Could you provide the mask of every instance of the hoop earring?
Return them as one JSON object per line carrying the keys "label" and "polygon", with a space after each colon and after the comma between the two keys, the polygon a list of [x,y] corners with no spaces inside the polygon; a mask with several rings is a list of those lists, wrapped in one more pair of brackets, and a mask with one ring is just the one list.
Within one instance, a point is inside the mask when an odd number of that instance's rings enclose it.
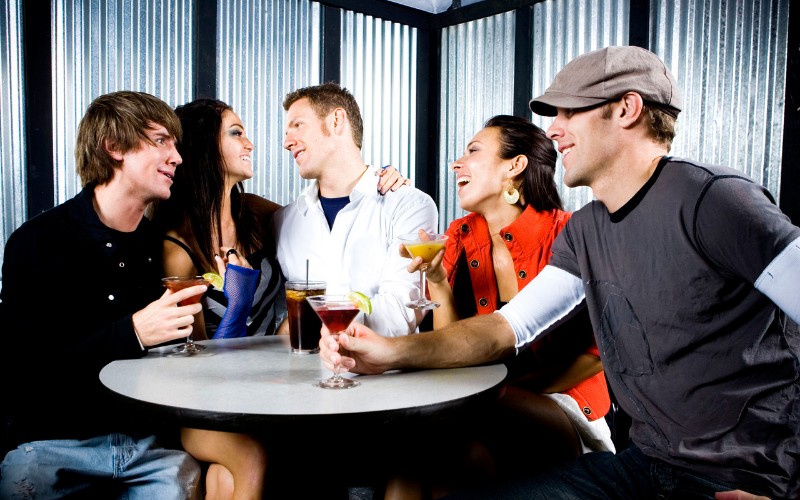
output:
{"label": "hoop earring", "polygon": [[507,189],[503,193],[503,198],[508,204],[513,205],[517,203],[519,199],[520,195],[519,191],[514,187],[513,183],[509,179],[509,184]]}

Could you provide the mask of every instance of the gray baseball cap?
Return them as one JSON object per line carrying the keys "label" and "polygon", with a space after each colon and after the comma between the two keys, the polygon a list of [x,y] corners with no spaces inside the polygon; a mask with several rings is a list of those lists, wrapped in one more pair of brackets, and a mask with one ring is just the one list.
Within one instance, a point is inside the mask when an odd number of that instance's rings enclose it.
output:
{"label": "gray baseball cap", "polygon": [[555,77],[552,83],[542,96],[532,99],[529,103],[530,108],[534,113],[545,116],[553,116],[557,114],[556,108],[583,108],[601,104],[607,101],[619,98],[628,91],[638,92],[646,103],[657,106],[676,117],[682,108],[682,98],[675,79],[660,58],[648,50],[634,46],[613,46],[597,50],[578,56],[567,64]]}

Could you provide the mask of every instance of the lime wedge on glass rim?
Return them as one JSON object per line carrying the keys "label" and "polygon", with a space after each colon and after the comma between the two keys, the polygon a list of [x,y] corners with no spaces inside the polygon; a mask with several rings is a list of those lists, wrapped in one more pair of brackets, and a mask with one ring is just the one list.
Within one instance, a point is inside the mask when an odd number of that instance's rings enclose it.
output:
{"label": "lime wedge on glass rim", "polygon": [[360,311],[366,314],[371,314],[372,310],[371,300],[364,293],[353,291],[346,294],[345,298],[349,300],[355,304]]}
{"label": "lime wedge on glass rim", "polygon": [[203,278],[209,281],[209,282],[215,289],[219,290],[223,290],[224,282],[223,278],[217,273],[210,272],[202,275]]}

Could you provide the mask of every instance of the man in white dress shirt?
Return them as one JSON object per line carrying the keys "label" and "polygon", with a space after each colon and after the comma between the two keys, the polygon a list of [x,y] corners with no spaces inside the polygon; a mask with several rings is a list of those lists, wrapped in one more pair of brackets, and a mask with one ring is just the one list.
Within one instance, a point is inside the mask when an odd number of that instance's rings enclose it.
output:
{"label": "man in white dress shirt", "polygon": [[405,186],[382,195],[376,187],[380,168],[366,165],[361,154],[363,124],[358,104],[350,92],[333,82],[295,90],[286,96],[283,105],[288,114],[284,146],[294,156],[301,178],[315,180],[293,202],[277,212],[274,219],[278,261],[287,280],[323,280],[327,282],[327,293],[361,292],[371,298],[373,310],[371,315],[360,314],[355,321],[363,323],[382,335],[394,337],[415,332],[424,314],[405,307],[405,303],[419,297],[418,275],[407,272],[408,259],[400,256],[398,236],[405,233],[414,233],[421,229],[436,233],[439,213],[431,197],[414,187]]}

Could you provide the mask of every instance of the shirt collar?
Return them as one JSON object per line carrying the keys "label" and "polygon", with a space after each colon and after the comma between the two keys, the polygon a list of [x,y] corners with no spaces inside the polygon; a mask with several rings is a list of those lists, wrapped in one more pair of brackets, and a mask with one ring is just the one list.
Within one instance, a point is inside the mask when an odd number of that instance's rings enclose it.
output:
{"label": "shirt collar", "polygon": [[377,175],[378,167],[368,166],[364,173],[362,175],[351,194],[351,201],[355,201],[362,197],[373,196],[377,196],[378,191],[377,188]]}
{"label": "shirt collar", "polygon": [[[377,172],[378,168],[373,166],[368,166],[355,186],[350,195],[351,202],[357,201],[362,198],[368,196],[376,196],[378,192],[377,187]],[[315,180],[302,191],[298,197],[298,210],[304,214],[313,206],[317,205],[319,201],[319,181]]]}
{"label": "shirt collar", "polygon": [[94,208],[93,200],[94,188],[88,186],[83,188],[79,194],[75,197],[75,203],[71,212],[72,217],[79,221],[81,226],[83,226],[89,238],[95,241],[102,241],[107,240],[112,237],[111,230],[101,222]]}
{"label": "shirt collar", "polygon": [[[125,238],[126,233],[121,232],[110,228],[103,224],[95,210],[93,201],[94,193],[94,187],[85,186],[78,195],[74,198],[75,202],[70,210],[71,216],[78,221],[80,226],[84,228],[88,237],[93,241],[100,242],[104,244],[112,240],[117,240],[121,238]],[[144,216],[131,235],[140,232],[149,222]]]}
{"label": "shirt collar", "polygon": [[300,194],[297,199],[297,207],[300,212],[305,215],[310,207],[317,205],[319,201],[319,180],[314,180],[311,184],[306,187]]}

